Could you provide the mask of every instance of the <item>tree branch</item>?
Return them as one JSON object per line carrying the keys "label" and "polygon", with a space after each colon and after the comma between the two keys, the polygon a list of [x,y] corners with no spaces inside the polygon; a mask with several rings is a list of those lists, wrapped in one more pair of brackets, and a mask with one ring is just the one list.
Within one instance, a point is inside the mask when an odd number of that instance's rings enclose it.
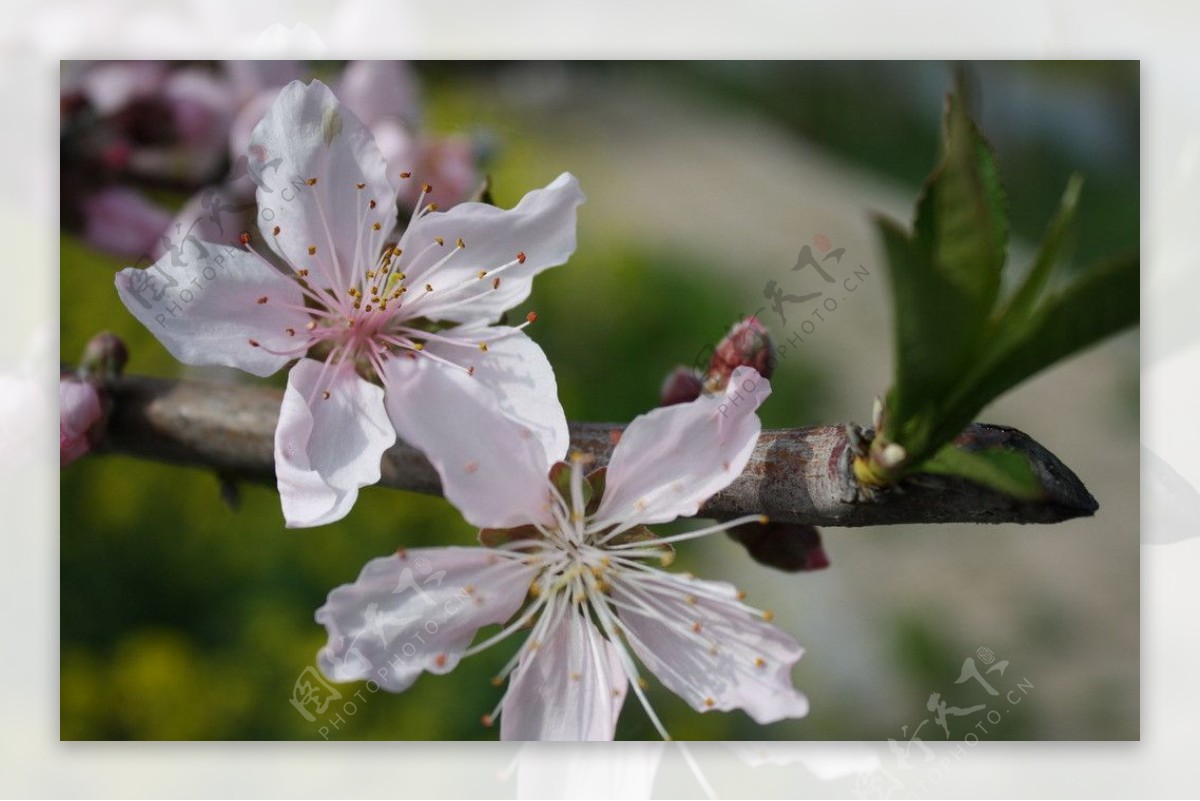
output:
{"label": "tree branch", "polygon": [[[1093,514],[1098,504],[1074,473],[1042,446],[1015,428],[973,423],[955,442],[966,449],[1003,446],[1025,454],[1047,492],[1040,502],[1022,502],[958,478],[919,475],[869,500],[853,500],[856,488],[841,459],[849,443],[842,425],[764,431],[743,474],[702,508],[703,516],[725,518],[764,512],[774,520],[824,526],[857,526],[914,523],[976,522],[981,523],[1051,523]],[[125,375],[109,385],[113,407],[102,449],[157,461],[214,469],[223,477],[274,483],[273,441],[282,395],[278,389]],[[419,452],[401,441],[383,456],[381,485],[430,494],[441,494],[437,473]],[[570,426],[572,445],[606,463],[624,425],[574,423]]]}

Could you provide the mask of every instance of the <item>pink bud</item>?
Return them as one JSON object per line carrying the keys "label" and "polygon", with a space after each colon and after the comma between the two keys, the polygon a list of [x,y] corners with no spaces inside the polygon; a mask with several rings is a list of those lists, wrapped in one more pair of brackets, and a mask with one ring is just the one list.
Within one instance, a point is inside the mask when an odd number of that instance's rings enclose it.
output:
{"label": "pink bud", "polygon": [[775,368],[775,358],[774,347],[767,329],[753,316],[734,325],[717,346],[711,358],[707,381],[714,390],[723,388],[732,372],[739,366],[753,367],[763,378],[770,378]]}
{"label": "pink bud", "polygon": [[105,331],[92,337],[87,344],[80,362],[81,375],[111,378],[119,376],[128,360],[128,351],[123,341],[113,333]]}
{"label": "pink bud", "polygon": [[103,416],[102,408],[99,395],[95,387],[89,383],[63,377],[60,381],[60,466],[65,467],[90,451],[89,433],[92,428]]}
{"label": "pink bud", "polygon": [[670,373],[664,382],[660,391],[660,406],[666,406],[691,402],[698,398],[704,389],[701,378],[694,370],[680,365]]}
{"label": "pink bud", "polygon": [[752,558],[762,564],[789,572],[807,572],[826,568],[831,564],[824,550],[819,530],[815,527],[801,524],[769,522],[763,525],[747,524],[730,529],[729,535],[744,545]]}

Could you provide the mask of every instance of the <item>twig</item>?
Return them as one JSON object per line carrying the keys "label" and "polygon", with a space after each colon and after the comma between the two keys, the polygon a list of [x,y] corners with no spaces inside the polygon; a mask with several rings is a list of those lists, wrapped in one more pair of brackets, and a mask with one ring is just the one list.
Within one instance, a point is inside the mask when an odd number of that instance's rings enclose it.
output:
{"label": "twig", "polygon": [[[1098,505],[1076,475],[1044,447],[1014,428],[974,423],[956,441],[961,448],[1008,447],[1026,455],[1043,484],[1046,496],[1038,502],[1022,502],[960,479],[923,474],[869,500],[854,500],[853,481],[841,465],[848,442],[842,425],[764,431],[744,473],[703,507],[704,516],[726,518],[763,512],[778,521],[825,526],[852,526],[960,522],[997,523],[1051,523],[1093,514]],[[278,389],[125,375],[111,386],[114,411],[106,433],[105,449],[152,460],[213,469],[226,478],[274,482],[273,440],[282,394]],[[418,451],[400,442],[383,456],[382,486],[440,495],[440,484],[434,469]],[[573,423],[570,427],[573,446],[596,457],[600,465],[606,462],[624,426],[593,423]]]}

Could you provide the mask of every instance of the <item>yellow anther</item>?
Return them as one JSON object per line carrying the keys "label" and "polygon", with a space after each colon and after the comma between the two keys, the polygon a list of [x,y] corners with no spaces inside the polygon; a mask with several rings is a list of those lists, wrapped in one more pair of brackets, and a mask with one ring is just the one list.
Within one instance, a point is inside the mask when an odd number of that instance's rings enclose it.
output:
{"label": "yellow anther", "polygon": [[476,274],[477,279],[482,279],[487,276],[487,271],[483,270],[479,270]]}
{"label": "yellow anther", "polygon": [[434,238],[434,240],[439,246],[444,246],[444,238],[440,236],[438,236]]}
{"label": "yellow anther", "polygon": [[465,243],[462,238],[456,238],[456,247],[460,249],[465,249]]}
{"label": "yellow anther", "polygon": [[428,292],[432,292],[433,288],[431,284],[427,283],[425,286],[425,291]]}
{"label": "yellow anther", "polygon": [[309,255],[315,255],[317,251],[317,245],[309,245],[307,249]]}
{"label": "yellow anther", "polygon": [[413,344],[413,349],[417,351],[423,351],[425,348],[425,344],[418,342]]}
{"label": "yellow anther", "polygon": [[488,344],[485,342],[480,342],[479,345],[479,349],[483,352],[487,352],[488,350]]}
{"label": "yellow anther", "polygon": [[373,223],[372,228],[375,232],[381,230],[381,223],[377,222]]}
{"label": "yellow anther", "polygon": [[771,622],[774,618],[774,613],[770,610],[764,610],[762,614],[762,619],[766,622]]}
{"label": "yellow anther", "polygon": [[306,185],[312,186],[316,185],[318,179],[316,177],[312,177],[312,178],[307,179],[306,183],[308,184]]}
{"label": "yellow anther", "polygon": [[754,661],[755,667],[760,668],[765,667],[765,660],[761,657],[756,657]]}
{"label": "yellow anther", "polygon": [[710,697],[704,699],[704,705],[710,708],[715,705],[715,700]]}

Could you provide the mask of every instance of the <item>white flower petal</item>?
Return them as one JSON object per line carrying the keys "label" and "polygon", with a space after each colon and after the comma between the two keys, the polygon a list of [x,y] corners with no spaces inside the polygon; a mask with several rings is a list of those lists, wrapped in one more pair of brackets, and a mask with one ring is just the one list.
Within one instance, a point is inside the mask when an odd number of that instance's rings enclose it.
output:
{"label": "white flower petal", "polygon": [[790,672],[804,650],[790,635],[762,620],[759,616],[740,607],[737,590],[727,583],[685,579],[658,571],[654,579],[613,581],[613,598],[622,605],[617,614],[630,634],[630,647],[659,680],[698,711],[743,709],[760,725],[808,714],[808,699],[793,687]]}
{"label": "white flower petal", "polygon": [[[569,445],[569,435],[566,417],[558,398],[558,391],[553,369],[541,348],[522,331],[509,327],[478,324],[462,325],[439,333],[462,343],[458,345],[435,341],[426,343],[426,351],[451,361],[474,369],[473,379],[492,392],[502,412],[508,417],[533,432],[545,451],[548,465],[565,458]],[[483,351],[477,346],[486,342],[488,350]]]}
{"label": "white flower petal", "polygon": [[384,408],[383,389],[359,377],[351,367],[325,368],[323,363],[307,358],[299,361],[290,372],[275,436],[275,457],[277,478],[284,516],[289,527],[314,526],[335,521],[345,516],[354,504],[360,487],[379,481],[381,454],[395,443],[395,434]]}
{"label": "white flower petal", "polygon": [[[155,258],[171,252],[173,248],[185,247],[190,241],[198,240],[206,244],[240,248],[241,232],[253,230],[255,226],[256,209],[253,193],[243,194],[238,191],[239,185],[235,183],[205,187],[191,197],[179,210],[169,225],[161,229],[154,250]],[[275,258],[271,253],[259,250],[266,258]]]}
{"label": "white flower petal", "polygon": [[567,610],[535,650],[528,651],[511,676],[501,715],[501,740],[612,741],[619,714],[627,693],[628,681],[614,646],[602,636],[593,624],[573,607]]}
{"label": "white flower petal", "polygon": [[248,150],[248,168],[256,180],[260,230],[272,248],[298,269],[310,269],[310,281],[345,290],[353,275],[360,275],[364,264],[373,263],[396,223],[395,193],[387,177],[388,168],[369,130],[318,80],[306,85],[296,80],[281,90],[264,118],[254,130]]}
{"label": "white flower petal", "polygon": [[598,520],[652,524],[695,515],[704,501],[731,483],[744,469],[762,428],[755,411],[770,393],[770,383],[751,368],[739,367],[732,375],[723,394],[702,395],[692,402],[659,408],[635,418],[625,430],[608,465],[605,493],[594,517]]}
{"label": "white flower petal", "polygon": [[[179,361],[193,365],[219,365],[236,367],[261,377],[276,372],[295,356],[272,355],[266,349],[280,351],[297,347],[296,338],[288,335],[287,330],[299,331],[309,318],[302,308],[303,296],[295,280],[282,274],[251,253],[232,247],[204,243],[189,237],[176,244],[173,250],[147,269],[127,268],[116,275],[116,289],[125,305]],[[259,342],[262,347],[251,346],[250,339]],[[269,298],[265,304],[257,301],[262,297]]]}
{"label": "white flower petal", "polygon": [[[585,199],[575,177],[565,172],[543,189],[531,191],[510,211],[481,203],[461,203],[444,212],[431,212],[411,222],[401,242],[406,254],[399,263],[414,285],[430,284],[435,289],[411,304],[414,312],[431,319],[465,322],[475,321],[494,322],[501,313],[528,298],[534,276],[545,269],[565,263],[575,249],[577,208]],[[434,271],[433,266],[454,248],[460,238],[466,246]],[[513,261],[523,252],[525,260],[491,276],[496,269]],[[490,274],[482,278],[476,277],[481,270]],[[501,279],[498,288],[492,287],[496,278]]]}
{"label": "white flower petal", "polygon": [[505,622],[520,609],[537,569],[486,548],[448,548],[411,549],[367,562],[356,582],[334,589],[314,617],[328,630],[329,642],[318,654],[318,667],[333,681],[372,680],[394,693],[407,689],[423,671],[444,674],[455,668],[480,627]]}
{"label": "white flower petal", "polygon": [[553,423],[545,420],[536,430],[506,417],[493,390],[460,369],[417,355],[389,359],[384,366],[387,387],[386,408],[398,436],[424,453],[440,475],[444,495],[471,524],[482,527],[508,527],[534,522],[550,522],[549,460],[538,433]]}

